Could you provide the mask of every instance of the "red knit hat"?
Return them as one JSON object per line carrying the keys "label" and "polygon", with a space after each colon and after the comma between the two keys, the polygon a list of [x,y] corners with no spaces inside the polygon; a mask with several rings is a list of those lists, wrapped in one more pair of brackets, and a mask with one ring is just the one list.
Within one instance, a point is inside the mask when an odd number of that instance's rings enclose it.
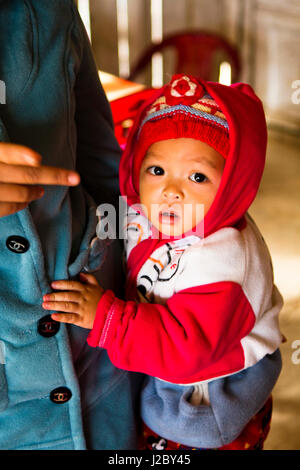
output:
{"label": "red knit hat", "polygon": [[139,174],[142,161],[149,147],[154,143],[159,141],[183,137],[196,139],[206,143],[212,147],[226,159],[229,151],[229,141],[228,124],[225,116],[213,98],[205,92],[203,85],[196,78],[182,74],[178,74],[173,76],[171,82],[164,88],[162,93],[149,107],[145,112],[139,130],[134,161],[133,175],[134,179],[134,184],[137,190],[139,186]]}

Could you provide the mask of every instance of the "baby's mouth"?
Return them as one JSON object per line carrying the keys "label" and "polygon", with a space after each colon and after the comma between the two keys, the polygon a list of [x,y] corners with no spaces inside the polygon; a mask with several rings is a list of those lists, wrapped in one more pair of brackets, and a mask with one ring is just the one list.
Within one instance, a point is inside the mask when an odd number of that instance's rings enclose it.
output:
{"label": "baby's mouth", "polygon": [[179,217],[175,212],[171,210],[170,211],[166,210],[168,211],[163,211],[159,212],[159,219],[160,223],[168,224],[172,225],[178,222],[179,218]]}

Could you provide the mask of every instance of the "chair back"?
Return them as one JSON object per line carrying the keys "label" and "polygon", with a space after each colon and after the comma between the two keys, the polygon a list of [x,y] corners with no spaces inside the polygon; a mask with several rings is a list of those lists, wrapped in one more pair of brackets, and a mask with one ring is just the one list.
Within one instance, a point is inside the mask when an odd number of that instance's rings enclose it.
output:
{"label": "chair back", "polygon": [[241,66],[238,51],[228,40],[221,36],[210,32],[184,32],[167,36],[159,43],[151,45],[142,55],[133,67],[127,80],[134,81],[139,73],[150,63],[153,55],[158,52],[163,52],[167,49],[173,49],[176,54],[176,61],[175,68],[172,73],[185,73],[190,74],[205,80],[218,81],[218,74],[219,66],[222,61],[226,61],[230,63],[232,71],[231,74],[233,83],[239,80]]}
{"label": "chair back", "polygon": [[133,124],[134,119],[136,115],[141,107],[156,91],[156,90],[152,88],[148,88],[120,98],[110,102],[112,112],[116,138],[122,149],[124,149],[126,144],[129,131]]}

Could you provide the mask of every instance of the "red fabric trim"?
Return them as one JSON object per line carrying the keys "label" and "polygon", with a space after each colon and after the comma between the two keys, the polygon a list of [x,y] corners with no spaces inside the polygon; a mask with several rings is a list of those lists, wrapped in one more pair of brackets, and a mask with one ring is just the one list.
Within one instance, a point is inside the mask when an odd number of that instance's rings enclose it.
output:
{"label": "red fabric trim", "polygon": [[99,346],[104,348],[108,348],[110,344],[111,333],[114,329],[118,327],[117,322],[122,320],[122,313],[125,307],[125,301],[120,299],[116,298],[112,304],[106,317],[105,323],[103,327],[102,333],[99,342]]}
{"label": "red fabric trim", "polygon": [[128,258],[127,263],[127,270],[126,293],[126,298],[132,300],[136,298],[136,282],[137,276],[139,272],[146,260],[150,257],[154,250],[158,249],[162,245],[166,244],[166,240],[147,239],[142,241],[132,249]]}
{"label": "red fabric trim", "polygon": [[99,346],[100,339],[105,322],[108,313],[114,301],[115,297],[114,293],[110,290],[107,290],[102,296],[98,304],[94,321],[93,327],[89,334],[87,338],[87,342],[90,346],[95,347]]}

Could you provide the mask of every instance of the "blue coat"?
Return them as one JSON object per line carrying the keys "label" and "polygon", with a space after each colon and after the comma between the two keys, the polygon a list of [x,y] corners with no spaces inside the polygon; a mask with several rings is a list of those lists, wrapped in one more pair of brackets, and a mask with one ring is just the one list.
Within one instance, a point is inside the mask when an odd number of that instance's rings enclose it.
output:
{"label": "blue coat", "polygon": [[[47,187],[43,198],[30,204],[28,208],[17,213],[0,219],[0,330],[1,350],[0,379],[0,449],[135,449],[135,405],[140,376],[116,369],[110,362],[105,351],[89,347],[85,341],[88,331],[77,327],[49,323],[48,313],[42,307],[42,296],[51,291],[50,281],[75,277],[87,264],[100,265],[102,253],[91,255],[89,245],[95,233],[97,205],[102,202],[115,202],[118,191],[119,148],[114,138],[110,110],[101,87],[86,35],[72,0],[0,0],[0,79],[6,84],[6,104],[0,104],[0,140],[27,145],[41,154],[43,164],[79,170],[82,184],[70,189],[63,187]],[[119,278],[119,248],[114,244],[99,274],[104,286],[115,288]]]}

